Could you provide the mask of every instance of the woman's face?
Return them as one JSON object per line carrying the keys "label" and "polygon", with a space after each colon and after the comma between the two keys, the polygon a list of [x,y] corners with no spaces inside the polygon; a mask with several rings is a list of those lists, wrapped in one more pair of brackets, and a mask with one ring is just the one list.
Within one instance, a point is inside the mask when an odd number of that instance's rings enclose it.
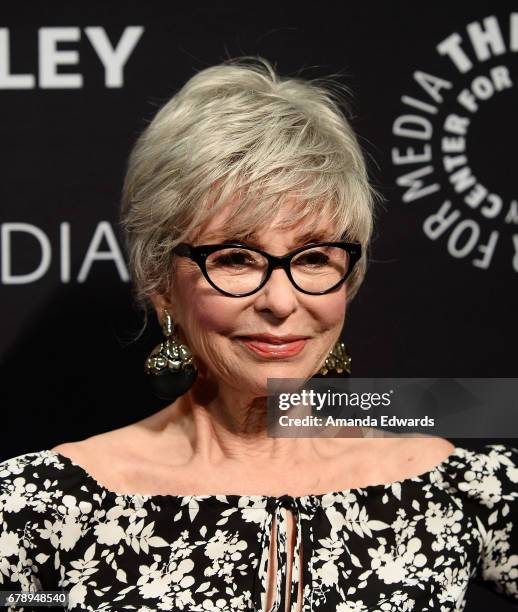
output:
{"label": "woman's face", "polygon": [[[346,284],[326,295],[307,295],[297,290],[291,283],[283,269],[278,268],[273,271],[267,283],[256,293],[246,297],[228,297],[218,292],[207,282],[196,263],[186,257],[178,257],[172,288],[166,302],[154,301],[161,320],[161,308],[168,308],[178,333],[191,349],[201,375],[257,397],[267,396],[267,378],[309,378],[318,371],[332,347],[339,338],[344,323],[346,304]],[[310,240],[298,241],[297,237],[308,231],[305,223],[291,230],[278,229],[274,218],[271,225],[255,235],[254,244],[272,255],[283,255]],[[195,244],[210,244],[228,241],[224,223],[233,210],[229,206],[204,226]],[[246,338],[258,334],[267,334],[275,336],[303,336],[305,340],[279,347]],[[331,235],[332,228],[323,218],[317,229],[318,234],[323,233],[325,239]],[[292,215],[291,207],[287,207],[282,214]]]}

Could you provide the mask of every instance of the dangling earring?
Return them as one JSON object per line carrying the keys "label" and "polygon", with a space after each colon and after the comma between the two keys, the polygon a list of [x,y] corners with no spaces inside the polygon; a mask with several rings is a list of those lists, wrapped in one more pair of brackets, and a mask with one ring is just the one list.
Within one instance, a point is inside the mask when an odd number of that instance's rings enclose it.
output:
{"label": "dangling earring", "polygon": [[155,347],[145,362],[145,372],[150,375],[153,388],[158,397],[169,400],[174,399],[187,392],[194,382],[197,376],[197,369],[190,351],[188,347],[181,343],[180,339],[174,332],[174,327],[171,316],[168,311],[164,308],[164,318],[162,322],[162,330],[167,339]]}
{"label": "dangling earring", "polygon": [[345,344],[339,341],[334,346],[325,360],[324,364],[318,372],[318,374],[325,376],[332,371],[339,373],[347,372],[347,374],[351,374],[351,356],[346,353]]}

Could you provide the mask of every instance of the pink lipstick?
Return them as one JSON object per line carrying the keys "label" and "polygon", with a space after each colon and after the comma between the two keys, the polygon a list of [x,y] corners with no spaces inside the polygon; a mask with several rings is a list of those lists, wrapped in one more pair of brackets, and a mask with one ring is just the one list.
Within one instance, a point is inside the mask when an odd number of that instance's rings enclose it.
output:
{"label": "pink lipstick", "polygon": [[251,350],[255,353],[263,357],[271,359],[279,359],[293,356],[301,352],[305,345],[307,338],[302,336],[275,336],[268,334],[259,334],[257,335],[241,337],[240,340]]}

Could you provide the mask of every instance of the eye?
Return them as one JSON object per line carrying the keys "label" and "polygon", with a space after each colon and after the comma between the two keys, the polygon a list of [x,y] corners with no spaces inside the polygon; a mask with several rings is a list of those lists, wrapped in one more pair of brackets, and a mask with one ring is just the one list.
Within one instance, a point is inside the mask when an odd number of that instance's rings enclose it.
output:
{"label": "eye", "polygon": [[227,249],[223,249],[212,254],[212,256],[208,258],[207,263],[209,266],[214,267],[230,269],[235,269],[256,266],[262,264],[262,259],[253,252],[245,249],[229,248]]}
{"label": "eye", "polygon": [[323,251],[313,250],[306,253],[302,253],[294,262],[298,265],[315,265],[313,266],[324,265],[329,262],[329,257]]}
{"label": "eye", "polygon": [[250,261],[250,258],[247,252],[242,251],[234,251],[232,252],[228,252],[220,255],[215,258],[215,262],[222,265],[243,265]]}

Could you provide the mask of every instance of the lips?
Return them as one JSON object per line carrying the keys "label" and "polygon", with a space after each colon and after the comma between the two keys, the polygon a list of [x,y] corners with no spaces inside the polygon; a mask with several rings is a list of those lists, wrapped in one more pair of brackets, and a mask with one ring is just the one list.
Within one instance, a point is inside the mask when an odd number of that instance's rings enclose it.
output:
{"label": "lips", "polygon": [[274,336],[266,334],[259,334],[261,335],[245,336],[239,338],[243,343],[246,346],[256,354],[266,358],[283,358],[295,355],[302,351],[308,337],[291,335],[285,336]]}
{"label": "lips", "polygon": [[279,336],[268,334],[254,334],[247,336],[242,336],[242,338],[249,340],[260,342],[265,342],[271,344],[275,344],[280,345],[307,338],[306,336],[298,335],[287,335]]}

